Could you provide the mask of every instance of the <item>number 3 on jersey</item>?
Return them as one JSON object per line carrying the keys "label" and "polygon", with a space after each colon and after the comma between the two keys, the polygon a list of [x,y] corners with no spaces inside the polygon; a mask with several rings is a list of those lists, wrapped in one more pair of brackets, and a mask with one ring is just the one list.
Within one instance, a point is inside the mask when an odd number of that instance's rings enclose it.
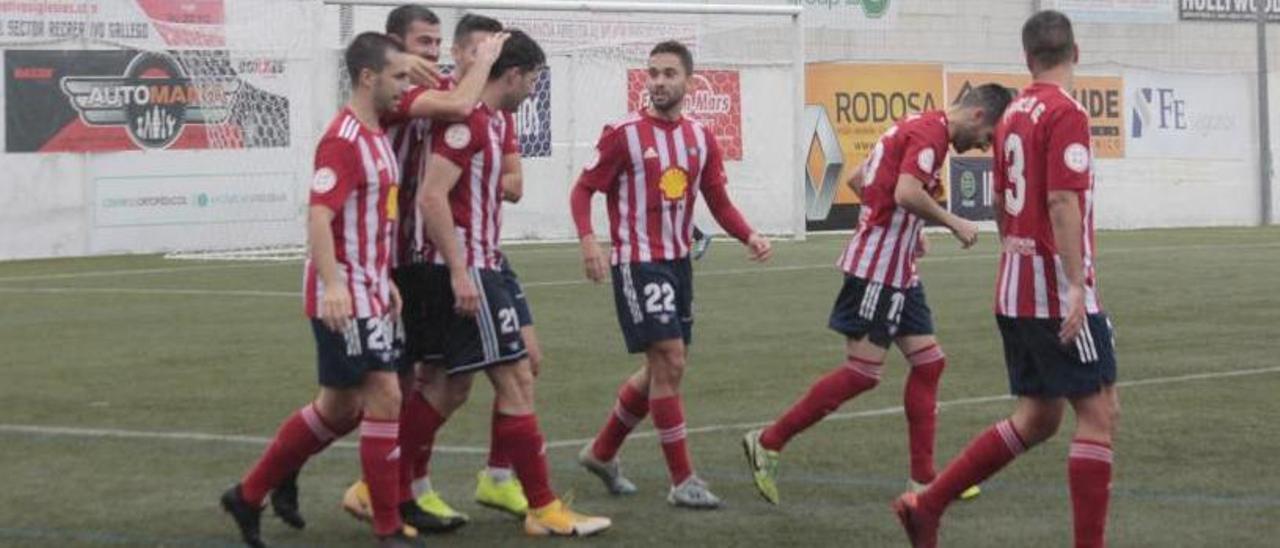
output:
{"label": "number 3 on jersey", "polygon": [[1006,175],[1009,185],[1004,190],[1003,198],[1005,211],[1010,215],[1017,216],[1025,208],[1026,196],[1025,157],[1022,140],[1019,135],[1010,133],[1006,138],[1004,145],[1005,149]]}

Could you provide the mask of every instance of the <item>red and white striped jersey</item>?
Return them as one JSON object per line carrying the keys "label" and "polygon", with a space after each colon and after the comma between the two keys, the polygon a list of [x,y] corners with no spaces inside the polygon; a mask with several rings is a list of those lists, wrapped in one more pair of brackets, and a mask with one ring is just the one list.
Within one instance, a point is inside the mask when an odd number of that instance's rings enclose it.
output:
{"label": "red and white striped jersey", "polygon": [[1001,317],[1062,318],[1066,309],[1067,279],[1056,247],[1048,205],[1049,191],[1067,190],[1077,192],[1083,217],[1082,240],[1086,313],[1095,314],[1101,312],[1094,262],[1093,177],[1089,122],[1087,111],[1059,86],[1048,83],[1035,83],[1025,89],[1009,106],[997,126],[993,141],[994,165],[994,193],[1002,197],[1004,220],[1002,251],[997,281],[995,311]]}
{"label": "red and white striped jersey", "polygon": [[451,77],[446,76],[434,87],[419,85],[411,87],[403,93],[395,111],[383,117],[382,123],[398,160],[401,173],[399,197],[399,208],[400,216],[393,245],[392,268],[413,262],[415,256],[420,257],[425,239],[425,228],[415,206],[416,192],[421,176],[425,171],[425,163],[430,155],[430,135],[434,121],[429,118],[409,116],[409,110],[414,101],[426,92],[434,90],[449,91],[457,85]]}
{"label": "red and white striped jersey", "polygon": [[[502,220],[503,191],[501,184],[503,155],[519,152],[515,124],[512,113],[490,109],[485,103],[479,103],[466,121],[449,124],[436,124],[430,137],[433,155],[438,155],[463,169],[459,179],[449,194],[449,200],[457,237],[468,267],[486,269],[500,269],[499,244]],[[444,258],[430,241],[426,239],[424,258],[436,264],[445,264]]]}
{"label": "red and white striped jersey", "polygon": [[[389,263],[397,209],[397,196],[400,173],[390,142],[383,132],[364,127],[349,108],[344,108],[329,125],[316,150],[309,204],[327,207],[335,213],[331,226],[337,262],[353,301],[355,318],[380,317],[391,310]],[[317,305],[326,289],[310,256],[305,264],[304,285],[306,315],[317,317]]]}
{"label": "red and white striped jersey", "polygon": [[612,244],[611,260],[612,264],[682,259],[689,255],[692,236],[694,208],[698,192],[708,185],[727,185],[721,151],[714,136],[704,125],[687,117],[672,121],[656,118],[642,110],[604,128],[592,159],[588,161],[579,183],[597,191],[606,193]]}
{"label": "red and white striped jersey", "polygon": [[836,264],[847,274],[867,281],[901,289],[912,287],[919,283],[916,266],[917,243],[925,224],[924,220],[896,203],[895,192],[900,175],[911,175],[923,182],[926,191],[933,195],[941,190],[941,169],[949,149],[948,121],[943,111],[932,111],[906,117],[891,126],[881,137],[863,165],[864,187],[861,194],[861,209],[858,228]]}

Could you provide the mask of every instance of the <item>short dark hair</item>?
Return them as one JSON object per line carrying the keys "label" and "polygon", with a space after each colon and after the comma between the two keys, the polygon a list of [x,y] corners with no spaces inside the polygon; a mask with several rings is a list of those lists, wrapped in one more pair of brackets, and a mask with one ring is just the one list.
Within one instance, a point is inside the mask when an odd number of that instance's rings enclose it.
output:
{"label": "short dark hair", "polygon": [[960,100],[960,107],[975,107],[982,108],[984,113],[983,118],[983,123],[994,125],[1007,108],[1014,97],[1008,88],[996,83],[988,83],[973,88]]}
{"label": "short dark hair", "polygon": [[650,53],[650,57],[660,54],[673,54],[677,56],[688,75],[692,75],[694,68],[694,64],[692,54],[685,45],[678,41],[671,40],[661,42],[654,46]]}
{"label": "short dark hair", "polygon": [[368,69],[379,73],[387,66],[387,51],[402,51],[399,44],[384,34],[373,32],[365,32],[355,37],[345,51],[344,57],[352,87],[357,87],[361,70]]}
{"label": "short dark hair", "polygon": [[467,39],[470,34],[474,32],[486,32],[497,33],[504,30],[502,23],[493,18],[482,15],[471,13],[467,13],[456,23],[453,39],[455,44],[460,43]]}
{"label": "short dark hair", "polygon": [[1052,10],[1045,10],[1032,15],[1025,23],[1022,30],[1022,42],[1024,50],[1031,62],[1033,69],[1049,70],[1073,59],[1075,48],[1074,34],[1070,20],[1064,13]]}
{"label": "short dark hair", "polygon": [[412,23],[421,21],[433,25],[440,25],[439,17],[430,9],[420,4],[405,4],[394,9],[387,15],[385,30],[388,35],[394,35],[404,39]]}
{"label": "short dark hair", "polygon": [[531,37],[523,31],[516,29],[511,29],[509,38],[503,45],[500,55],[491,68],[489,75],[489,80],[497,79],[505,73],[508,69],[515,68],[525,72],[535,70],[546,65],[546,56],[540,45]]}

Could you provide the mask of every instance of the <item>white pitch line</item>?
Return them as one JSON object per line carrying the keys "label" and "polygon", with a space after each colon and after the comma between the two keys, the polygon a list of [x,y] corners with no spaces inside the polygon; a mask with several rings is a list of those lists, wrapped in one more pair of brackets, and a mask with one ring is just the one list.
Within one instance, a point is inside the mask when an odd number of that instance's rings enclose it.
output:
{"label": "white pitch line", "polygon": [[71,279],[100,277],[144,275],[219,270],[257,268],[277,266],[282,263],[243,262],[243,263],[197,266],[193,267],[173,267],[142,269],[129,269],[77,272],[63,273],[52,273],[7,277],[0,277],[0,283],[7,282],[40,281],[59,279]]}
{"label": "white pitch line", "polygon": [[[136,439],[151,439],[177,441],[198,441],[242,444],[262,446],[270,443],[272,439],[255,436],[227,435],[180,431],[172,432],[127,430],[8,424],[0,424],[0,433],[91,438]],[[1280,372],[1280,366],[1273,367],[1159,377],[1118,382],[1117,387],[1135,387],[1268,374]],[[829,415],[824,421],[846,420],[902,414],[904,409],[900,406]],[[771,425],[771,421],[707,425],[687,429],[688,434],[714,433],[729,430],[746,430]],[[963,398],[939,402],[941,408],[959,407],[1013,400],[1012,395],[997,395]],[[453,446],[438,446],[434,450],[441,453],[460,454],[486,454],[489,447]],[[553,441],[546,444],[548,448],[579,447],[593,440],[592,438]],[[656,436],[656,432],[652,430],[631,433],[630,438],[651,438]],[[359,447],[355,442],[339,441],[333,446],[351,449]]]}
{"label": "white pitch line", "polygon": [[[144,295],[262,297],[300,299],[301,293],[294,291],[273,291],[242,289],[148,288],[89,288],[67,287],[0,287],[0,293],[29,294],[105,294]],[[1280,242],[1227,244],[1211,244],[1180,246],[1154,246],[1134,248],[1115,248],[1101,251],[1098,255],[1103,256],[1152,251],[1181,251],[1201,249],[1251,249],[1280,247]],[[834,261],[825,263],[779,266],[767,266],[698,271],[696,277],[711,277],[826,269],[837,270]],[[926,263],[998,259],[998,254],[975,254],[923,257],[917,262]],[[593,284],[588,279],[537,281],[522,283],[525,288],[575,286]],[[205,268],[185,268],[70,274],[58,276],[62,279],[73,277],[93,275],[120,275],[132,273],[157,273],[207,269]],[[0,282],[28,280],[28,278],[0,278]],[[271,265],[239,265],[240,268]],[[33,281],[41,278],[29,278]]]}

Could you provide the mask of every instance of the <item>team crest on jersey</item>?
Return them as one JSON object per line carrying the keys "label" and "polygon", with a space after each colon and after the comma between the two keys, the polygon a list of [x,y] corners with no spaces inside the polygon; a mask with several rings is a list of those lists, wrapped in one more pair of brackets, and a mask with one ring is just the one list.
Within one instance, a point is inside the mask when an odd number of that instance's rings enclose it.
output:
{"label": "team crest on jersey", "polygon": [[315,171],[312,182],[312,190],[317,193],[322,194],[327,193],[335,187],[337,182],[337,175],[330,167],[323,167]]}
{"label": "team crest on jersey", "polygon": [[1088,150],[1082,143],[1073,143],[1064,149],[1064,162],[1067,167],[1078,173],[1086,173],[1089,167],[1090,159]]}
{"label": "team crest on jersey", "polygon": [[922,172],[929,173],[934,173],[935,152],[930,148],[926,148],[919,153],[918,160],[918,166]]}
{"label": "team crest on jersey", "polygon": [[471,132],[467,124],[463,123],[454,123],[444,133],[445,144],[451,148],[461,150],[471,141]]}
{"label": "team crest on jersey", "polygon": [[659,187],[664,198],[670,201],[677,201],[684,198],[689,185],[688,174],[682,169],[678,167],[670,167],[662,175],[659,182]]}

